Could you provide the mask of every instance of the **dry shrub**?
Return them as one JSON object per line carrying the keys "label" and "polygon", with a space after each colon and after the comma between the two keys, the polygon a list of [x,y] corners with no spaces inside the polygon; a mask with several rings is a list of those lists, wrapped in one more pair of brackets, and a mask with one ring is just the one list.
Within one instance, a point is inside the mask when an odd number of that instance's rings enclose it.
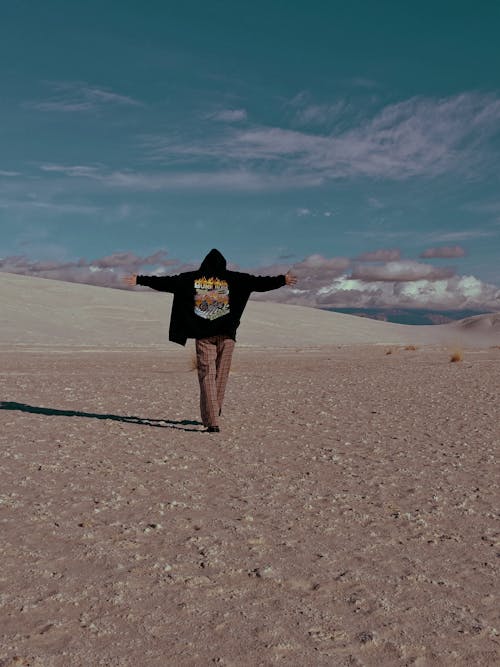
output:
{"label": "dry shrub", "polygon": [[387,349],[389,350],[386,350],[385,354],[388,355],[392,354],[393,352],[393,350],[391,349]]}
{"label": "dry shrub", "polygon": [[458,362],[462,361],[463,357],[463,353],[461,350],[457,349],[451,353],[450,362]]}
{"label": "dry shrub", "polygon": [[408,345],[404,347],[405,350],[410,351],[415,351],[419,348],[417,346],[413,345]]}

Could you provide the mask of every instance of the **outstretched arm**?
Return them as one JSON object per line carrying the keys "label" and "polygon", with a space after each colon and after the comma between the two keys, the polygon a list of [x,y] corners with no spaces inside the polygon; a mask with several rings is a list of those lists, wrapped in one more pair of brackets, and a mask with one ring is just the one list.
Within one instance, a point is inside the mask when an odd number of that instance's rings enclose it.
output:
{"label": "outstretched arm", "polygon": [[297,278],[289,272],[285,275],[271,276],[250,276],[250,287],[251,291],[263,292],[273,290],[281,287],[287,285],[291,286],[296,284]]}
{"label": "outstretched arm", "polygon": [[178,276],[148,276],[133,274],[124,277],[123,282],[130,286],[141,285],[146,286],[159,291],[174,292],[177,286],[177,280]]}

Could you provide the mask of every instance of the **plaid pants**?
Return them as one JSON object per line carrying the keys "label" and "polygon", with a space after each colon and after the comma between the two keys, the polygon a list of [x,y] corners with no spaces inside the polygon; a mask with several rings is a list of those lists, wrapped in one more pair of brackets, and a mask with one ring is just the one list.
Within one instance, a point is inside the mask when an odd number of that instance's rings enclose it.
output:
{"label": "plaid pants", "polygon": [[218,426],[221,411],[235,343],[233,339],[226,335],[219,335],[196,340],[197,369],[200,386],[200,407],[202,423],[206,426]]}

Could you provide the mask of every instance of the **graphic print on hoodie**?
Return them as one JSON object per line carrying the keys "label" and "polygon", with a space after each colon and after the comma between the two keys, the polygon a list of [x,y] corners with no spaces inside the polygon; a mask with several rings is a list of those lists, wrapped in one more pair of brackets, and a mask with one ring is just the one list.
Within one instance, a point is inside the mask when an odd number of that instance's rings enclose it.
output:
{"label": "graphic print on hoodie", "polygon": [[229,300],[229,289],[227,281],[214,277],[204,277],[195,279],[194,285],[195,289],[195,314],[201,317],[212,321],[230,313]]}

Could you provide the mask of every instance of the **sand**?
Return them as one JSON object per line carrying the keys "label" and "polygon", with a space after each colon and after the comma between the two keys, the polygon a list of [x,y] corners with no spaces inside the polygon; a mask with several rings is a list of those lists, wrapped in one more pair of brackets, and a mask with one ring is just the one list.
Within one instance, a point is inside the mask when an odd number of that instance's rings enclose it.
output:
{"label": "sand", "polygon": [[[41,667],[251,665],[335,666],[352,665],[497,665],[500,659],[498,490],[500,347],[466,348],[459,363],[450,363],[450,347],[440,344],[415,348],[383,344],[344,345],[260,347],[255,340],[237,346],[219,435],[204,433],[199,421],[197,376],[192,367],[192,346],[140,346],[131,334],[123,346],[69,344],[29,341],[23,335],[0,346],[0,523],[0,665]],[[36,321],[57,337],[56,305],[49,300]]]}
{"label": "sand", "polygon": [[[178,345],[168,343],[168,329],[172,295],[143,288],[120,290],[17,275],[0,272],[0,310],[2,317],[0,332],[0,345],[28,345],[43,348],[49,346],[67,347],[80,346],[104,348],[142,347],[178,350]],[[470,318],[457,323],[429,326],[406,326],[301,306],[257,301],[249,301],[238,334],[239,346],[284,348],[362,344],[407,345],[438,345],[469,347],[500,345],[500,313]]]}

